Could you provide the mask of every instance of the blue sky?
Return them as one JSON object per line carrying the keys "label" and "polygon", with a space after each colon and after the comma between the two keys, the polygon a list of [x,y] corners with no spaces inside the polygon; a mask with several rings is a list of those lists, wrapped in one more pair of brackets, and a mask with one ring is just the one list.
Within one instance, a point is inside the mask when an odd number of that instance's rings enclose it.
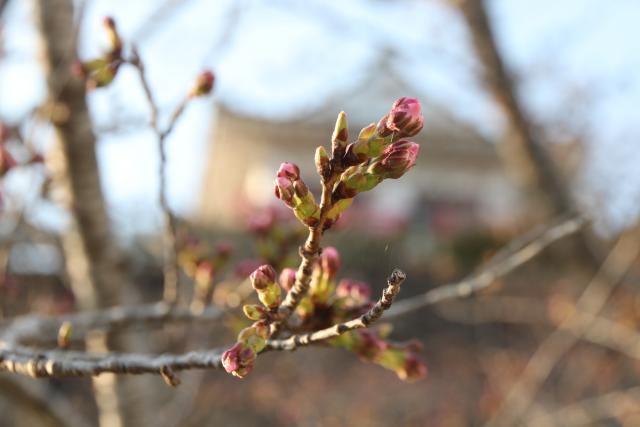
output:
{"label": "blue sky", "polygon": [[[148,21],[159,1],[89,0],[82,35],[82,52],[87,58],[98,53],[105,45],[100,23],[103,16],[114,15],[124,38],[138,43],[163,113],[168,113],[203,67],[212,67],[218,76],[215,99],[195,101],[169,141],[169,201],[178,212],[187,213],[196,206],[207,150],[214,102],[223,102],[242,112],[278,119],[311,110],[331,97],[338,96],[369,72],[380,50],[396,50],[402,73],[431,98],[424,101],[444,105],[491,137],[500,134],[501,119],[482,91],[476,76],[477,65],[470,53],[463,22],[443,1],[429,0],[396,2],[364,0],[345,1],[311,0],[241,1],[237,23],[233,18],[235,0],[202,1],[186,0],[166,19]],[[640,123],[637,106],[640,99],[640,51],[632,41],[640,39],[640,2],[633,0],[492,0],[489,5],[501,47],[520,82],[520,93],[528,109],[540,124],[558,123],[584,135],[589,144],[578,197],[588,206],[604,207],[605,224],[614,228],[637,217],[640,197],[639,147]],[[108,199],[123,230],[151,231],[161,223],[157,208],[157,156],[151,131],[137,127],[132,131],[101,135],[99,153]],[[37,59],[37,41],[26,2],[13,1],[7,16],[4,34],[7,56],[0,65],[0,117],[14,121],[44,98],[44,86]],[[148,112],[134,72],[124,70],[113,85],[90,95],[90,106],[98,125],[108,125],[122,118],[138,120]],[[23,177],[5,185],[24,188]],[[39,215],[49,217],[49,210],[39,207]]]}

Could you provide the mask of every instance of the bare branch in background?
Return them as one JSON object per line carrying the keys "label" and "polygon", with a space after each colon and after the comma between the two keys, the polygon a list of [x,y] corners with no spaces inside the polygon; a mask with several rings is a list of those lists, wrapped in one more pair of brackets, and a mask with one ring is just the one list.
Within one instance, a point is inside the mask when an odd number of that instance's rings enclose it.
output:
{"label": "bare branch in background", "polygon": [[593,325],[597,315],[601,311],[614,288],[625,276],[640,254],[640,241],[636,232],[629,232],[621,237],[615,245],[597,273],[580,297],[576,305],[576,314],[569,315],[561,324],[538,348],[529,361],[525,369],[509,393],[496,415],[487,425],[492,427],[513,425],[518,423],[525,415],[536,395],[557,363],[588,331]]}
{"label": "bare branch in background", "polygon": [[515,252],[507,256],[499,255],[504,258],[496,263],[491,262],[488,268],[460,282],[439,287],[417,296],[396,303],[387,314],[387,318],[395,318],[415,311],[430,305],[458,298],[467,297],[489,287],[496,279],[505,275],[534,257],[550,244],[556,241],[579,231],[587,224],[587,220],[581,217],[575,217],[561,222],[536,236]]}

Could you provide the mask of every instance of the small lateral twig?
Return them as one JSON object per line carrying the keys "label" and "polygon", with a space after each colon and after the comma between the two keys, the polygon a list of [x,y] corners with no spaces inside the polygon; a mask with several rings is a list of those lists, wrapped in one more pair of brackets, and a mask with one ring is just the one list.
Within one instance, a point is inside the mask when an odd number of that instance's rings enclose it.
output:
{"label": "small lateral twig", "polygon": [[267,350],[279,350],[292,351],[299,347],[321,342],[338,336],[350,331],[367,327],[381,317],[384,312],[390,308],[406,277],[405,273],[397,269],[391,273],[387,280],[387,286],[384,290],[381,297],[371,309],[359,317],[352,320],[334,325],[328,328],[313,332],[294,335],[285,339],[267,340]]}
{"label": "small lateral twig", "polygon": [[178,105],[170,117],[168,124],[164,130],[159,126],[159,109],[146,76],[144,65],[135,46],[132,49],[132,58],[128,62],[137,69],[141,84],[151,111],[150,124],[156,136],[157,140],[159,159],[159,203],[163,216],[163,259],[164,287],[164,301],[170,304],[175,304],[178,299],[179,277],[179,270],[177,258],[177,221],[169,206],[167,198],[167,167],[166,138],[173,130],[178,120],[184,111],[190,97],[185,97]]}

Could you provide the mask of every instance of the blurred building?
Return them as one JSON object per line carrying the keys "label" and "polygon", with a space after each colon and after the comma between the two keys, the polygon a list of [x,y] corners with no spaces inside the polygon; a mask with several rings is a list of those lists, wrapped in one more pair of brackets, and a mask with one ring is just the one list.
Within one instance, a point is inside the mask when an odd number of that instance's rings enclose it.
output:
{"label": "blurred building", "polygon": [[314,148],[320,145],[328,146],[338,111],[345,110],[349,121],[350,139],[354,139],[360,129],[386,114],[394,100],[402,96],[418,97],[423,104],[426,127],[414,140],[422,145],[417,166],[400,180],[387,180],[374,190],[359,197],[363,211],[374,213],[378,220],[404,221],[409,219],[426,220],[433,228],[444,229],[468,228],[480,224],[495,226],[508,226],[518,207],[517,193],[504,172],[493,145],[472,129],[429,101],[428,96],[422,96],[383,62],[349,92],[330,95],[322,107],[310,113],[281,120],[269,120],[251,115],[225,104],[219,105],[200,207],[196,219],[201,224],[210,226],[235,227],[242,224],[243,214],[249,206],[263,206],[275,200],[272,185],[276,170],[281,162],[290,161],[299,165],[306,182],[313,189],[317,179],[313,162]]}

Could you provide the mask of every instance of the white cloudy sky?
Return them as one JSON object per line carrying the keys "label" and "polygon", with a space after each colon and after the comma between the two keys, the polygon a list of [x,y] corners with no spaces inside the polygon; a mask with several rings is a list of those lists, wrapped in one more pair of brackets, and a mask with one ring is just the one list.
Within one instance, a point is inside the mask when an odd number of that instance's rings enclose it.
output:
{"label": "white cloudy sky", "polygon": [[[293,0],[190,0],[174,1],[89,0],[82,35],[82,54],[89,58],[105,46],[99,20],[107,14],[115,17],[124,38],[138,43],[162,109],[167,113],[203,67],[212,67],[218,76],[214,100],[199,100],[191,106],[169,141],[170,202],[178,212],[187,213],[197,202],[214,102],[223,102],[238,110],[265,117],[280,118],[310,110],[349,87],[365,74],[383,49],[397,50],[402,71],[421,91],[490,135],[499,132],[500,120],[479,88],[473,73],[477,66],[468,50],[464,27],[458,16],[439,0],[394,1],[372,0],[308,0],[304,2]],[[640,3],[636,0],[492,0],[490,4],[502,49],[521,81],[520,91],[529,109],[541,123],[567,123],[588,137],[589,147],[584,177],[589,189],[580,196],[596,195],[611,224],[621,224],[637,216],[640,197],[640,141],[640,119],[637,106],[640,100],[640,51],[633,41],[640,40]],[[100,137],[99,153],[107,196],[123,226],[148,231],[161,223],[156,207],[157,161],[154,139],[148,130],[138,129]],[[12,0],[4,20],[5,58],[0,64],[0,118],[13,122],[42,100],[45,91],[37,60],[37,40],[31,21],[30,1]],[[89,101],[97,123],[106,125],[120,118],[143,118],[147,109],[134,73],[124,71],[110,88],[92,93]],[[154,9],[163,4],[178,3],[167,18],[152,18]]]}

